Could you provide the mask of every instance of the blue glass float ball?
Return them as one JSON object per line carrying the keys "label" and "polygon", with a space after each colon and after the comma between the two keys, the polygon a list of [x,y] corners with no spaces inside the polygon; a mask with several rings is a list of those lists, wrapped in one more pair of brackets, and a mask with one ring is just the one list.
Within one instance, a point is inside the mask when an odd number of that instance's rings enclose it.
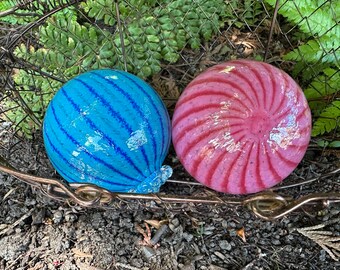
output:
{"label": "blue glass float ball", "polygon": [[67,82],[56,94],[48,106],[44,120],[43,129],[44,144],[49,158],[53,166],[64,179],[71,183],[87,183],[94,184],[113,192],[125,192],[144,193],[157,192],[162,184],[172,175],[172,169],[168,166],[161,166],[168,152],[171,137],[169,115],[161,99],[154,89],[141,79],[127,72],[115,70],[106,69],[104,70],[94,70],[80,75]]}

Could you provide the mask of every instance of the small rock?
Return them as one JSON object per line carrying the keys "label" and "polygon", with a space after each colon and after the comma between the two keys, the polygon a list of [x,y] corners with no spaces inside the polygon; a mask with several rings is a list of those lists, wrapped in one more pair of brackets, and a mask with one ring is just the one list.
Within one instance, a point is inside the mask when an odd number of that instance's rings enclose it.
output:
{"label": "small rock", "polygon": [[157,254],[156,253],[154,249],[150,247],[146,246],[142,246],[141,249],[141,250],[144,256],[148,261],[153,257]]}
{"label": "small rock", "polygon": [[222,220],[221,224],[223,228],[228,228],[228,221],[226,220]]}
{"label": "small rock", "polygon": [[285,249],[287,252],[291,252],[293,249],[291,245],[287,245],[285,248]]}
{"label": "small rock", "polygon": [[222,260],[225,260],[226,257],[220,252],[216,251],[213,253],[219,258]]}
{"label": "small rock", "polygon": [[34,198],[26,198],[25,201],[25,205],[28,206],[36,205],[37,202],[36,201]]}
{"label": "small rock", "polygon": [[340,212],[340,210],[338,209],[331,209],[330,211],[330,215],[333,216],[337,216]]}
{"label": "small rock", "polygon": [[225,250],[230,251],[232,248],[231,244],[227,241],[225,240],[223,240],[219,242],[219,245],[222,250]]}
{"label": "small rock", "polygon": [[76,221],[78,217],[77,216],[76,214],[72,213],[67,213],[65,216],[65,221],[68,222],[72,223]]}
{"label": "small rock", "polygon": [[325,250],[322,249],[320,252],[319,260],[321,261],[325,261],[326,259],[326,254]]}
{"label": "small rock", "polygon": [[193,235],[186,232],[184,232],[182,236],[187,242],[191,242],[193,238]]}
{"label": "small rock", "polygon": [[175,218],[170,222],[175,226],[173,227],[178,227],[180,223],[178,219],[179,218]]}
{"label": "small rock", "polygon": [[236,236],[237,236],[237,231],[234,229],[233,229],[229,231],[230,236],[233,236],[231,237]]}
{"label": "small rock", "polygon": [[168,225],[170,230],[174,232],[175,232],[176,227],[171,223]]}
{"label": "small rock", "polygon": [[53,213],[53,219],[52,217],[54,224],[60,224],[63,218],[63,214],[62,211],[58,210]]}
{"label": "small rock", "polygon": [[45,208],[43,208],[37,211],[33,211],[35,212],[32,214],[32,225],[34,225],[41,224],[43,221],[44,220],[46,211]]}
{"label": "small rock", "polygon": [[281,243],[279,240],[275,239],[273,241],[272,239],[272,244],[275,245],[280,245]]}
{"label": "small rock", "polygon": [[216,227],[212,225],[210,226],[205,226],[204,229],[203,234],[206,235],[210,235],[214,233],[215,228]]}
{"label": "small rock", "polygon": [[293,240],[294,238],[295,237],[291,234],[290,234],[286,237],[290,240]]}
{"label": "small rock", "polygon": [[229,225],[230,227],[235,228],[236,227],[236,223],[234,222],[230,222]]}

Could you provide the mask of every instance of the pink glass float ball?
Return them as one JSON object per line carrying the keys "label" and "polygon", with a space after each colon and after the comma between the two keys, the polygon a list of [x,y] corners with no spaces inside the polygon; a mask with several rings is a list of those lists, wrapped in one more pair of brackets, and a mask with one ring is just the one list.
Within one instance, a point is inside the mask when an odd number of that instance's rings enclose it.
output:
{"label": "pink glass float ball", "polygon": [[172,134],[174,147],[178,157],[185,168],[193,177],[204,185],[217,191],[234,194],[246,194],[258,192],[276,185],[289,175],[297,166],[302,159],[307,149],[311,133],[311,113],[305,97],[300,87],[290,76],[281,70],[269,64],[248,60],[235,60],[213,66],[195,78],[186,88],[180,97],[175,109],[172,121]]}

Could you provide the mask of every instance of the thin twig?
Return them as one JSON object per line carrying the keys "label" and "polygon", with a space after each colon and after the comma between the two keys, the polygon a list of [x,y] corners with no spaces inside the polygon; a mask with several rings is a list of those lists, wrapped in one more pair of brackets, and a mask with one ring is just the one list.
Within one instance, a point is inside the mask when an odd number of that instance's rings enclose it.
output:
{"label": "thin twig", "polygon": [[330,172],[320,176],[310,179],[300,182],[292,184],[281,186],[273,188],[270,189],[274,191],[278,190],[290,188],[299,186],[312,183],[313,182],[329,177],[336,174],[340,173],[340,168],[338,168]]}
{"label": "thin twig", "polygon": [[279,7],[279,1],[281,0],[276,0],[274,11],[273,17],[271,22],[270,31],[268,39],[264,56],[263,61],[265,62],[267,59],[267,57],[273,33],[276,20]]}
{"label": "thin twig", "polygon": [[0,235],[3,235],[10,231],[14,228],[24,220],[29,217],[30,217],[33,211],[34,211],[33,207],[29,212],[25,214],[20,218],[12,224],[5,229],[1,231],[0,230]]}
{"label": "thin twig", "polygon": [[115,8],[117,20],[119,33],[121,46],[123,59],[124,64],[124,68],[126,72],[127,70],[127,66],[126,57],[125,46],[123,32],[121,21],[119,7],[118,0],[115,0]]}

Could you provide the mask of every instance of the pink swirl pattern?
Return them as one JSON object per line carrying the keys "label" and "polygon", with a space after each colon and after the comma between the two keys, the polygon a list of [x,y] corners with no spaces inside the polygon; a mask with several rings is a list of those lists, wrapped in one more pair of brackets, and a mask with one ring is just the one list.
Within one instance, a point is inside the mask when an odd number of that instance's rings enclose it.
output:
{"label": "pink swirl pattern", "polygon": [[178,157],[185,168],[194,178],[203,184],[217,191],[234,194],[246,194],[258,192],[276,185],[290,174],[297,166],[303,158],[309,143],[311,131],[311,114],[308,104],[302,91],[295,81],[287,74],[274,66],[261,62],[246,60],[235,60],[211,67],[194,79],[186,88],[182,94],[176,106],[172,121],[172,139]]}

